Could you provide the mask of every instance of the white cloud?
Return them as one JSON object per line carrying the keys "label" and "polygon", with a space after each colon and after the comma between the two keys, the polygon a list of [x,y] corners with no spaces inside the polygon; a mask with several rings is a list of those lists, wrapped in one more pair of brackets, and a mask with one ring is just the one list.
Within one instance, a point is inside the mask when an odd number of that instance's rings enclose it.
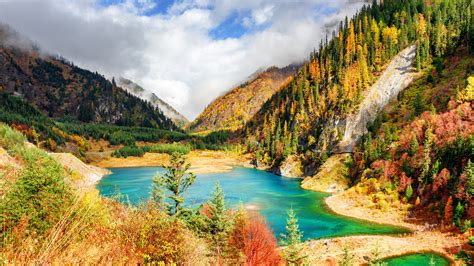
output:
{"label": "white cloud", "polygon": [[273,10],[274,6],[273,5],[269,5],[262,8],[255,10],[252,11],[253,20],[254,20],[256,25],[260,25],[267,22],[273,15]]}
{"label": "white cloud", "polygon": [[[304,60],[327,32],[324,25],[352,14],[361,6],[360,1],[346,0],[334,0],[329,3],[322,0],[281,0],[276,2],[268,0],[181,0],[169,8],[167,13],[147,17],[142,14],[156,7],[155,1],[146,0],[128,0],[114,6],[102,7],[94,0],[30,0],[24,1],[0,1],[0,21],[8,24],[37,43],[49,52],[58,53],[72,60],[80,66],[103,73],[109,77],[116,76],[124,76],[150,89],[174,106],[189,118],[193,119],[216,97],[243,80],[257,69],[273,65],[282,66]],[[208,33],[234,12],[246,15],[241,18],[242,25],[250,28],[248,33],[239,38],[230,38],[223,40],[214,40]],[[327,14],[320,11],[321,6],[335,8],[335,13]],[[251,30],[263,24],[263,29]]]}

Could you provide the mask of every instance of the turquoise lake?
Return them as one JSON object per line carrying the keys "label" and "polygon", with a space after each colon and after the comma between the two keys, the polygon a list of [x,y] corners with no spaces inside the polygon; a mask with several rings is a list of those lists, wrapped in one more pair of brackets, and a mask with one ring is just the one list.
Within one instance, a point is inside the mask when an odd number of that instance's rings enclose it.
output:
{"label": "turquoise lake", "polygon": [[[282,177],[268,172],[245,168],[235,168],[230,172],[224,173],[202,174],[197,175],[195,183],[187,193],[185,205],[193,207],[198,206],[208,200],[214,188],[216,182],[219,182],[225,194],[227,207],[237,207],[240,203],[258,206],[260,212],[266,219],[277,237],[284,232],[288,209],[293,208],[297,214],[300,227],[303,231],[305,239],[313,239],[360,234],[393,234],[407,232],[404,229],[370,223],[333,214],[325,206],[324,199],[329,194],[309,191],[301,189],[299,185],[299,180]],[[103,196],[111,197],[120,192],[123,201],[129,201],[133,204],[148,200],[150,194],[152,178],[155,174],[164,172],[164,168],[156,167],[143,167],[141,168],[118,168],[110,169],[112,173],[101,180],[97,187]]]}
{"label": "turquoise lake", "polygon": [[388,266],[415,266],[430,265],[431,260],[433,260],[435,266],[446,266],[450,265],[449,261],[445,258],[436,254],[426,253],[424,254],[414,254],[397,257],[384,260],[384,262],[387,262]]}

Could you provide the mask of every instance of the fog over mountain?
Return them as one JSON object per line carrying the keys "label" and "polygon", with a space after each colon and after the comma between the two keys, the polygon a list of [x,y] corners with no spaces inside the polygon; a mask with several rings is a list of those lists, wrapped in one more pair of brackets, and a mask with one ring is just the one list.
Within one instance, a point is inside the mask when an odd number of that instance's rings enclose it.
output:
{"label": "fog over mountain", "polygon": [[9,24],[16,30],[35,42],[46,51],[66,57],[82,67],[105,74],[110,78],[114,76],[125,76],[135,81],[175,107],[190,119],[195,118],[212,99],[226,91],[232,86],[244,80],[256,70],[270,66],[285,66],[291,63],[303,61],[312,49],[319,45],[319,40],[345,15],[351,16],[366,1],[336,0],[332,1],[312,0],[292,1],[246,0],[240,1],[194,0],[172,1],[165,6],[166,1],[134,0],[101,1],[97,0],[41,0],[15,1],[0,1],[0,22]]}

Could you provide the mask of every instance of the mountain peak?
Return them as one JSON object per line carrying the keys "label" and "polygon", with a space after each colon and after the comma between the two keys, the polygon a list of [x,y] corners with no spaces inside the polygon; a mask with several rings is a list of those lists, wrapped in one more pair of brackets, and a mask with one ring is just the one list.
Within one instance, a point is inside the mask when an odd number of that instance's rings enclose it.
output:
{"label": "mountain peak", "polygon": [[174,108],[166,102],[160,98],[154,93],[150,91],[145,89],[136,83],[130,80],[123,77],[120,77],[118,80],[117,85],[121,87],[130,93],[144,100],[148,101],[157,108],[159,108],[165,116],[166,116],[179,126],[183,127],[185,125],[190,122],[186,118]]}

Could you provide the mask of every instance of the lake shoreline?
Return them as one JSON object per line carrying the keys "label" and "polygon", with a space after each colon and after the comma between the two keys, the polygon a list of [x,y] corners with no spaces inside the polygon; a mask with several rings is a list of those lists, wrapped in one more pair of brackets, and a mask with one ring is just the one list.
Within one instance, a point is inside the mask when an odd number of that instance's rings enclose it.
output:
{"label": "lake shoreline", "polygon": [[[359,235],[326,238],[315,240],[307,240],[310,254],[318,254],[318,258],[313,258],[315,263],[335,261],[343,254],[343,247],[347,244],[351,249],[355,260],[359,263],[367,263],[366,258],[371,255],[373,247],[380,245],[384,258],[388,258],[417,253],[435,253],[446,257],[453,264],[453,255],[447,250],[460,244],[458,238],[437,230],[431,231],[430,225],[423,225],[407,222],[405,214],[394,212],[374,214],[367,208],[358,206],[347,197],[346,193],[342,192],[325,198],[323,202],[328,210],[337,215],[364,221],[371,223],[407,229],[411,233],[399,234],[391,234]],[[263,169],[259,169],[250,164],[250,158],[244,158],[239,154],[220,151],[191,151],[187,157],[192,166],[191,171],[197,174],[218,173],[230,172],[236,167],[252,168],[273,173],[275,172]],[[167,165],[169,156],[165,154],[155,154],[147,153],[144,157],[110,158],[92,164],[104,168],[125,168],[158,167]]]}
{"label": "lake shoreline", "polygon": [[[232,171],[234,167],[239,166],[249,168],[255,168],[250,163],[250,159],[245,156],[242,156],[234,152],[219,151],[199,150],[192,150],[186,157],[187,162],[191,164],[190,171],[196,174],[219,173],[223,173]],[[131,156],[126,158],[120,158],[110,157],[91,163],[92,165],[103,168],[122,168],[145,167],[162,167],[167,165],[169,161],[169,155],[161,153],[145,153],[144,157],[135,157]]]}
{"label": "lake shoreline", "polygon": [[318,258],[313,258],[313,263],[327,263],[325,264],[337,263],[340,258],[344,253],[344,246],[348,246],[355,262],[362,264],[367,263],[367,259],[371,256],[377,246],[381,254],[384,259],[402,256],[411,254],[430,253],[438,254],[444,257],[449,261],[451,265],[459,265],[454,262],[454,257],[451,251],[457,249],[462,243],[456,235],[449,232],[442,232],[439,228],[435,228],[431,225],[427,224],[422,225],[408,222],[406,220],[406,215],[396,211],[388,212],[380,212],[380,216],[375,214],[368,208],[363,206],[358,206],[348,197],[346,191],[327,197],[324,201],[328,209],[332,212],[339,215],[382,225],[394,226],[409,229],[411,233],[395,235],[360,235],[312,240],[307,241],[309,254],[318,254]]}

